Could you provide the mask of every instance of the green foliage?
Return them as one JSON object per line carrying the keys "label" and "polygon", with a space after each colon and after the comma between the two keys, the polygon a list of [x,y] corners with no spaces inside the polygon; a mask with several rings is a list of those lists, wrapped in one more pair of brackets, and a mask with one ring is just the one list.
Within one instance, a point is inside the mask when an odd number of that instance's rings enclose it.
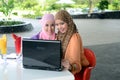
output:
{"label": "green foliage", "polygon": [[120,1],[117,0],[113,2],[112,5],[114,10],[119,10]]}
{"label": "green foliage", "polygon": [[101,11],[102,10],[108,9],[109,2],[107,1],[109,0],[101,0],[99,3],[98,7]]}
{"label": "green foliage", "polygon": [[[61,9],[62,8],[66,9],[69,8],[80,8],[84,10],[82,11],[86,10],[83,8],[88,8],[89,6],[89,0],[71,0],[75,2],[75,4],[56,4],[56,1],[59,1],[57,0],[0,0],[0,11],[4,13],[7,17],[11,12],[15,15],[22,15],[27,18],[27,17],[30,18],[35,18],[39,16],[41,16],[45,13],[47,12],[52,13]],[[109,9],[114,10],[120,10],[120,0],[92,0],[93,4],[93,8],[96,7],[97,7],[101,10]],[[26,11],[26,13],[24,12],[20,13],[16,11],[19,11],[22,10]],[[34,12],[32,13],[34,14],[29,13],[28,11]],[[12,12],[13,10],[14,8],[14,12]],[[9,2],[6,2],[7,1]]]}
{"label": "green foliage", "polygon": [[29,14],[25,15],[26,14],[22,15],[22,17],[27,18],[31,18],[35,19],[36,15]]}
{"label": "green foliage", "polygon": [[34,7],[33,10],[35,14],[35,16],[41,16],[43,11],[42,8],[38,5]]}
{"label": "green foliage", "polygon": [[36,17],[40,17],[44,14],[41,13],[43,12],[42,8],[38,5],[36,6],[34,6],[32,12],[33,10],[34,14],[23,14],[22,17],[27,18],[31,18],[35,19]]}
{"label": "green foliage", "polygon": [[11,25],[22,24],[24,22],[16,21],[0,21],[0,26],[7,26]]}
{"label": "green foliage", "polygon": [[45,9],[49,11],[52,10],[57,10],[58,8],[58,11],[61,7],[61,6],[56,4],[52,4]]}
{"label": "green foliage", "polygon": [[88,4],[88,0],[72,0],[76,3],[75,4],[83,5],[84,4]]}
{"label": "green foliage", "polygon": [[38,2],[34,0],[35,1],[31,0],[28,0],[24,1],[21,5],[22,9],[31,9],[35,6],[38,5]]}
{"label": "green foliage", "polygon": [[14,0],[1,0],[1,2],[0,11],[3,12],[4,15],[7,16],[11,13],[14,7]]}

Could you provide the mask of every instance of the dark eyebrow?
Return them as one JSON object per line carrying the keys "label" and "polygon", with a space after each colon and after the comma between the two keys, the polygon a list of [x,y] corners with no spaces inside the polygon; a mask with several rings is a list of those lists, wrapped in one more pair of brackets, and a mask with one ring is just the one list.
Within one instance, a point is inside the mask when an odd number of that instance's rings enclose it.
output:
{"label": "dark eyebrow", "polygon": [[48,24],[44,25],[47,26],[48,26]]}

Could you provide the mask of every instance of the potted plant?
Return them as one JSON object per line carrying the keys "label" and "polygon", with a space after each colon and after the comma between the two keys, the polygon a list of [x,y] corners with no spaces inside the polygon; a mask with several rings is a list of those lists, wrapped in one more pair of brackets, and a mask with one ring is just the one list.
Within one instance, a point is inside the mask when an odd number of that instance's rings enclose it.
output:
{"label": "potted plant", "polygon": [[0,33],[9,33],[16,32],[29,31],[33,29],[32,25],[33,24],[24,22],[12,20],[11,16],[10,18],[11,14],[11,13],[14,8],[14,0],[1,0],[0,3],[1,3],[0,10],[5,16],[1,21],[0,19]]}

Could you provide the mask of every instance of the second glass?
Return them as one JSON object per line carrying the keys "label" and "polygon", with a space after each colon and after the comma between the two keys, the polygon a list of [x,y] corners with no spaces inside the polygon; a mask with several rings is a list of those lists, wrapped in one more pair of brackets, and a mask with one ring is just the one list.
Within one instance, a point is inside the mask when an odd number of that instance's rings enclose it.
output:
{"label": "second glass", "polygon": [[22,57],[21,52],[21,37],[16,35],[17,34],[12,33],[12,36],[14,40],[15,49],[16,55],[16,59],[17,61],[21,61],[21,55]]}
{"label": "second glass", "polygon": [[18,60],[21,56],[21,37],[18,37],[15,41],[15,47],[17,58]]}

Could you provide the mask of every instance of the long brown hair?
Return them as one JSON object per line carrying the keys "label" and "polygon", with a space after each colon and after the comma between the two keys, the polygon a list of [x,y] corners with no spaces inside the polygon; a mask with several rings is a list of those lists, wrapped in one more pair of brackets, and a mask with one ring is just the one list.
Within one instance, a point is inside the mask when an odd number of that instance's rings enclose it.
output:
{"label": "long brown hair", "polygon": [[65,52],[71,37],[74,33],[78,32],[75,24],[73,21],[72,17],[71,16],[68,12],[64,10],[61,10],[57,12],[55,16],[55,20],[59,20],[58,19],[63,21],[67,23],[68,27],[68,29],[66,33],[62,33],[59,31],[58,30],[57,38],[59,41],[60,39],[62,43],[63,57],[65,53]]}

